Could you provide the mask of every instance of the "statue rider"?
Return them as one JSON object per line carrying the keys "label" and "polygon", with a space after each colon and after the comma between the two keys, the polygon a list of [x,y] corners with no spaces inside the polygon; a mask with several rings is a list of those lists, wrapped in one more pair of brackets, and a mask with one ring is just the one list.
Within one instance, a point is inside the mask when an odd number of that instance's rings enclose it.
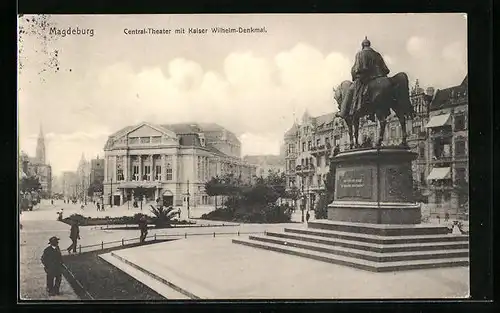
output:
{"label": "statue rider", "polygon": [[[354,83],[352,89],[349,93],[353,96],[352,100],[351,113],[355,112],[361,108],[368,102],[368,83],[374,79],[381,77],[387,77],[390,71],[381,55],[376,51],[372,49],[370,41],[369,41],[366,36],[362,43],[362,50],[357,53],[355,58],[355,62],[351,70],[352,79]],[[370,120],[375,121],[374,114],[369,115]]]}

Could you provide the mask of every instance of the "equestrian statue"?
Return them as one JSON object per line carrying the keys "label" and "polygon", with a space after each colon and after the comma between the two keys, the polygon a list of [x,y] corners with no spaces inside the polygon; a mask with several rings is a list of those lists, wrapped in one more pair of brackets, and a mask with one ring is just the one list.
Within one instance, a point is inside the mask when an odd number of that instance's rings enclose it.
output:
{"label": "equestrian statue", "polygon": [[350,149],[360,147],[358,139],[360,118],[367,116],[369,120],[375,122],[375,115],[379,123],[379,136],[375,146],[379,147],[382,145],[387,121],[386,120],[393,109],[401,125],[402,133],[402,139],[401,146],[407,147],[406,128],[406,119],[414,117],[414,111],[410,101],[409,90],[409,80],[406,73],[400,72],[391,77],[387,76],[390,72],[382,56],[372,48],[369,40],[365,37],[362,43],[362,50],[357,53],[351,72],[353,82],[349,81],[343,81],[338,88],[334,89],[334,98],[338,104],[339,110],[336,115],[345,121],[348,128],[350,140]]}

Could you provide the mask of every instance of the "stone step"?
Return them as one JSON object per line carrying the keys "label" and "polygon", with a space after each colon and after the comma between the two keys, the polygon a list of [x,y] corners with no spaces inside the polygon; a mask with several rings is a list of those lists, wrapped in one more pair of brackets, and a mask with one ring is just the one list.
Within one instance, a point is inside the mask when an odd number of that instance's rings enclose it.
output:
{"label": "stone step", "polygon": [[336,239],[313,235],[298,234],[283,232],[266,232],[267,236],[310,242],[328,245],[362,250],[382,253],[393,252],[401,252],[420,251],[437,250],[460,249],[469,249],[469,242],[445,242],[421,243],[385,244],[370,243],[354,240]]}
{"label": "stone step", "polygon": [[167,299],[191,299],[191,298],[180,292],[168,286],[150,275],[142,270],[137,268],[130,265],[118,258],[112,253],[100,254],[99,257],[113,266],[119,269],[126,274],[130,276],[153,290]]}
{"label": "stone step", "polygon": [[383,236],[355,233],[350,233],[342,231],[337,231],[317,229],[305,229],[285,228],[285,233],[291,233],[311,235],[330,238],[334,238],[379,244],[393,244],[416,243],[448,242],[468,242],[469,240],[468,235],[454,235],[450,234],[430,235],[399,236]]}
{"label": "stone step", "polygon": [[386,272],[417,269],[467,266],[469,265],[469,261],[468,257],[425,260],[414,260],[394,262],[377,262],[332,254],[276,244],[262,242],[246,239],[233,239],[232,242],[234,243],[267,250],[284,253],[330,263],[376,272]]}
{"label": "stone step", "polygon": [[389,252],[385,253],[366,251],[357,249],[347,248],[297,240],[273,237],[263,235],[249,236],[249,239],[252,240],[294,247],[303,249],[329,253],[349,257],[362,259],[377,262],[391,262],[413,260],[437,259],[444,258],[469,257],[469,249],[444,250],[426,251],[398,252]]}
{"label": "stone step", "polygon": [[308,228],[347,232],[352,233],[358,233],[382,236],[401,236],[424,235],[429,235],[448,234],[449,230],[446,226],[423,224],[409,225],[387,224],[378,224],[358,223],[323,220],[316,220],[308,223]]}

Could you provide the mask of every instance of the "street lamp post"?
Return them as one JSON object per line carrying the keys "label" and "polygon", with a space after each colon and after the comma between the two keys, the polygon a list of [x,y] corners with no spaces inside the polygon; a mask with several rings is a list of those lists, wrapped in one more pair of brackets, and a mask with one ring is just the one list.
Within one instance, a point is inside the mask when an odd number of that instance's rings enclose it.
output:
{"label": "street lamp post", "polygon": [[306,203],[305,202],[306,200],[304,190],[304,185],[305,177],[303,174],[302,178],[301,191],[302,195],[301,208],[301,221],[304,222],[304,212]]}

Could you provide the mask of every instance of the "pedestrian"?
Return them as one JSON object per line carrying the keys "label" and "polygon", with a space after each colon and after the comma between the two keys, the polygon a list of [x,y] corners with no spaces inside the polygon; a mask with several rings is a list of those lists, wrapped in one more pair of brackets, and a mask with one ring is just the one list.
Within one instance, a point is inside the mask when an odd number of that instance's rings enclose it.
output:
{"label": "pedestrian", "polygon": [[444,221],[447,222],[448,222],[449,218],[449,213],[447,212],[446,211]]}
{"label": "pedestrian", "polygon": [[51,203],[54,207],[54,201],[55,200],[51,199]]}
{"label": "pedestrian", "polygon": [[46,274],[46,288],[49,296],[59,295],[61,293],[59,291],[62,275],[63,264],[61,252],[58,245],[60,239],[54,236],[49,239],[49,246],[45,249],[41,258],[41,261],[44,267]]}
{"label": "pedestrian", "polygon": [[139,223],[139,228],[141,232],[140,239],[140,243],[143,243],[145,240],[148,232],[147,229],[147,220],[145,216],[143,215],[140,219],[138,225]]}
{"label": "pedestrian", "polygon": [[72,243],[67,249],[68,253],[72,253],[70,252],[76,253],[77,241],[78,240],[80,239],[78,221],[73,219],[70,231],[70,236],[69,236],[72,241]]}
{"label": "pedestrian", "polygon": [[310,218],[310,214],[309,209],[306,214],[306,220],[307,224]]}

